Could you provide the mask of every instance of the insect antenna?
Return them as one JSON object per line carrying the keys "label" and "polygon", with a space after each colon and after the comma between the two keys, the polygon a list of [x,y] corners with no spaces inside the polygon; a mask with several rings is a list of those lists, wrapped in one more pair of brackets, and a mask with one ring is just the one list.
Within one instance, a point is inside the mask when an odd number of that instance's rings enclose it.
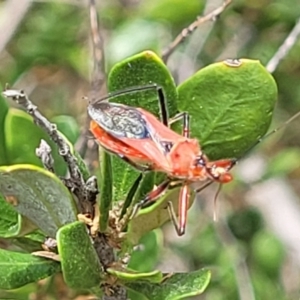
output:
{"label": "insect antenna", "polygon": [[[136,86],[132,87],[121,90],[115,92],[109,93],[109,94],[94,101],[94,103],[103,101],[120,96],[130,94],[137,92],[149,90],[156,89],[157,91],[161,89],[157,84],[148,84],[150,85]],[[162,93],[162,92],[163,91],[159,92]],[[91,104],[93,104],[92,102]]]}
{"label": "insect antenna", "polygon": [[290,123],[300,116],[300,111],[298,112],[286,121],[281,124],[276,128],[272,130],[266,134],[262,137],[257,140],[254,145],[253,145],[245,151],[243,155],[238,158],[234,159],[232,159],[232,163],[233,163],[232,167],[241,159],[247,155],[251,150],[264,140],[272,135],[283,128]]}
{"label": "insect antenna", "polygon": [[217,200],[222,188],[223,184],[221,183],[220,183],[217,191],[214,198],[214,203],[213,216],[213,220],[216,222],[218,220],[217,205]]}

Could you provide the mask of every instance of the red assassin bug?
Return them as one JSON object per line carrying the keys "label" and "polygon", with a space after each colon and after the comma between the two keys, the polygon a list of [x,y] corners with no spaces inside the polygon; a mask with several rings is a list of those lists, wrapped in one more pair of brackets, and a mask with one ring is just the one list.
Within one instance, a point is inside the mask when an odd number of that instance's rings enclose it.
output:
{"label": "red assassin bug", "polygon": [[[170,120],[168,118],[164,95],[161,87],[154,85],[149,86],[139,87],[118,92],[110,95],[93,103],[89,104],[88,111],[92,119],[90,126],[91,131],[101,146],[108,151],[117,155],[137,169],[141,171],[147,171],[152,170],[164,172],[168,175],[168,179],[161,184],[138,203],[136,209],[145,206],[150,202],[155,200],[171,186],[181,184],[179,199],[178,223],[171,201],[168,205],[170,215],[178,235],[183,235],[185,231],[188,205],[190,193],[190,183],[207,180],[209,182],[203,186],[201,190],[213,182],[226,183],[233,179],[229,171],[235,164],[237,159],[227,159],[215,161],[210,161],[201,150],[198,140],[190,138],[189,121],[189,116],[186,112],[180,113]],[[160,106],[162,122],[157,119],[154,115],[143,109],[116,103],[109,103],[104,100],[131,92],[134,92],[156,88]],[[181,119],[183,120],[183,131],[182,136],[170,129],[169,125]]]}

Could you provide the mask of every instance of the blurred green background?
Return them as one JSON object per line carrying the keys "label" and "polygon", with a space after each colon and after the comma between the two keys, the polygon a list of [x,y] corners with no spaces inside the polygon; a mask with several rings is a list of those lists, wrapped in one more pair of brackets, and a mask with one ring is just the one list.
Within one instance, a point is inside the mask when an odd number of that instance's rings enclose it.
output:
{"label": "blurred green background", "polygon": [[[165,272],[194,270],[205,266],[212,270],[212,281],[204,295],[193,298],[203,300],[240,299],[244,300],[259,299],[267,300],[300,299],[300,187],[299,183],[300,171],[300,119],[296,121],[267,139],[243,159],[235,169],[235,180],[223,189],[217,204],[218,222],[213,221],[213,200],[217,187],[213,186],[200,195],[190,211],[187,232],[183,237],[177,237],[171,223],[144,238],[131,263],[131,267],[141,271],[147,271],[158,268]],[[16,88],[24,89],[33,101],[48,118],[53,119],[73,130],[68,130],[70,140],[75,142],[85,125],[87,101],[81,98],[89,94],[92,63],[92,54],[89,24],[88,2],[71,0],[49,1],[0,1],[0,83],[2,87],[7,83]],[[244,58],[258,59],[266,65],[291,31],[300,15],[300,2],[295,0],[280,1],[258,0],[249,1],[235,0],[216,21],[204,24],[172,54],[167,64],[178,84],[202,67],[214,62],[229,58]],[[220,5],[221,1],[181,0],[97,0],[104,41],[106,74],[114,63],[140,51],[151,49],[160,54],[178,33],[204,11],[208,12]],[[279,94],[273,127],[277,126],[300,109],[300,44],[298,40],[273,74],[278,84]],[[27,286],[14,292],[0,292],[0,299],[89,299],[67,290],[58,277]],[[0,241],[0,247],[7,247],[7,241]],[[50,288],[54,281],[56,285],[55,292]]]}

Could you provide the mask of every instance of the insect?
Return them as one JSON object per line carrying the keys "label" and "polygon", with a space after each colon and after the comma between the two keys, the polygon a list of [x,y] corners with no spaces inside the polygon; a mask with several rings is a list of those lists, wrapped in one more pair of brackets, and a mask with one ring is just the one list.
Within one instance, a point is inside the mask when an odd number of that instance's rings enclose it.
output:
{"label": "insect", "polygon": [[[166,173],[168,178],[137,204],[135,211],[159,198],[169,187],[180,185],[178,221],[171,202],[167,203],[171,219],[179,236],[185,233],[187,214],[191,183],[201,181],[208,181],[198,192],[213,182],[226,183],[232,181],[232,176],[229,171],[236,164],[237,159],[225,159],[211,162],[201,150],[198,140],[190,138],[189,121],[189,115],[184,112],[169,120],[162,88],[155,85],[151,85],[129,89],[115,93],[94,103],[89,104],[88,111],[91,118],[90,129],[100,145],[108,151],[120,157],[137,169],[144,172],[152,170]],[[161,121],[146,110],[121,104],[104,101],[110,98],[127,93],[156,88],[157,91],[161,114]],[[179,120],[183,121],[182,136],[170,129],[170,125]]]}

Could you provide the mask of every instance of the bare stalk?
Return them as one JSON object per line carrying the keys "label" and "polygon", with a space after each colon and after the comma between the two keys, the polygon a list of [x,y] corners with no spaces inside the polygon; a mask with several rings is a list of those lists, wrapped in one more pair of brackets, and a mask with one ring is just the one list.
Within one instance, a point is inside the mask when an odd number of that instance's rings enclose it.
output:
{"label": "bare stalk", "polygon": [[294,45],[296,42],[300,33],[300,18],[296,23],[294,27],[277,51],[267,64],[266,69],[271,73],[273,73],[276,69],[281,60],[285,57]]}
{"label": "bare stalk", "polygon": [[169,57],[177,47],[179,45],[184,42],[186,38],[190,35],[202,24],[208,21],[214,21],[225,9],[231,2],[231,0],[225,0],[222,5],[206,15],[202,17],[198,17],[197,20],[192,23],[187,27],[182,30],[181,32],[168,47],[164,50],[163,49],[162,58],[165,63],[167,61]]}

